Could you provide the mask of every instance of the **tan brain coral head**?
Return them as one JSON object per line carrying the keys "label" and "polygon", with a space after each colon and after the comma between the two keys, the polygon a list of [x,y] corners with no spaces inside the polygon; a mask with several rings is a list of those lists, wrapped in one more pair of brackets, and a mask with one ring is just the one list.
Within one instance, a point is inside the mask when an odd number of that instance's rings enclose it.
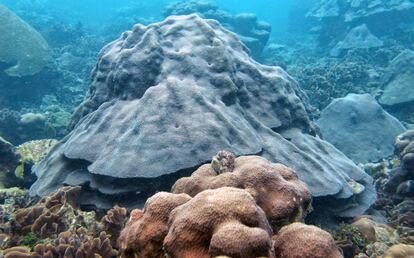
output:
{"label": "tan brain coral head", "polygon": [[52,53],[45,39],[32,27],[4,6],[0,4],[0,61],[11,65],[13,65],[4,71],[9,75],[17,77],[33,75],[41,71],[47,63],[51,61]]}
{"label": "tan brain coral head", "polygon": [[221,256],[228,256],[234,258],[263,257],[274,257],[271,240],[272,230],[263,211],[256,203],[250,194],[244,190],[235,188],[224,187],[213,190],[206,190],[197,195],[189,201],[173,210],[170,215],[169,222],[169,230],[164,242],[164,249],[168,257],[173,258],[205,258]]}
{"label": "tan brain coral head", "polygon": [[142,211],[137,209],[131,212],[130,219],[120,234],[119,243],[121,253],[123,258],[133,258],[137,257],[156,258],[164,258],[163,243],[164,239],[168,232],[168,219],[170,214],[173,209],[190,200],[192,198],[185,194],[173,194],[165,192],[160,192],[148,199],[143,210]]}
{"label": "tan brain coral head", "polygon": [[344,258],[339,248],[337,247],[333,238],[329,233],[317,227],[307,225],[300,223],[293,223],[293,224],[283,227],[278,234],[279,235],[274,236],[274,243],[275,253],[277,258]]}
{"label": "tan brain coral head", "polygon": [[[312,196],[306,185],[301,181],[293,170],[281,164],[272,163],[262,157],[256,156],[244,156],[235,158],[232,173],[217,173],[213,162],[202,166],[189,177],[182,178],[176,182],[172,189],[173,193],[186,193],[193,196],[207,189],[216,189],[222,187],[232,187],[244,189],[252,195],[256,202],[264,211],[274,230],[277,231],[281,226],[298,221],[302,221],[309,209],[310,209]],[[221,155],[219,153],[216,157]]]}

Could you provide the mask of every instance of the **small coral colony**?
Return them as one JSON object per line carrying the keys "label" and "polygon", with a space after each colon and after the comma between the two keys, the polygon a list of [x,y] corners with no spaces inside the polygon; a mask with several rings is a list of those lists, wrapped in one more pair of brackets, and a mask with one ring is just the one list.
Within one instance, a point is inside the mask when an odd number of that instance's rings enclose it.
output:
{"label": "small coral colony", "polygon": [[414,18],[414,0],[383,1],[349,0],[292,1],[286,36],[274,35],[275,24],[258,20],[256,14],[228,11],[211,2],[195,0],[171,3],[164,10],[162,17],[145,18],[141,11],[146,5],[135,3],[116,12],[110,22],[92,31],[83,24],[62,23],[52,9],[44,12],[49,1],[17,2],[9,7],[0,4],[0,255],[6,258],[138,258],[225,258],[414,258]]}

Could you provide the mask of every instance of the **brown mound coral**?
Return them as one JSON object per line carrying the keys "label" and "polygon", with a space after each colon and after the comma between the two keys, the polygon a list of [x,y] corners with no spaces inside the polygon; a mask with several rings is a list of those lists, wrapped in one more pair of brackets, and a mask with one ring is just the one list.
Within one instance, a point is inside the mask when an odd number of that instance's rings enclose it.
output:
{"label": "brown mound coral", "polygon": [[120,249],[122,253],[122,257],[130,258],[137,257],[145,257],[149,258],[156,257],[164,257],[163,244],[164,239],[168,232],[168,219],[170,214],[173,209],[183,204],[191,199],[191,197],[185,194],[173,194],[165,192],[160,192],[148,199],[143,210],[132,210],[130,219],[121,233],[119,240]]}
{"label": "brown mound coral", "polygon": [[[294,222],[302,220],[310,206],[312,196],[306,185],[301,181],[293,170],[281,164],[272,163],[261,157],[257,156],[242,156],[235,159],[223,159],[227,162],[224,166],[219,164],[225,152],[220,152],[213,160],[212,164],[207,164],[202,166],[189,177],[183,178],[177,181],[172,189],[172,193],[186,193],[193,196],[207,189],[216,189],[222,187],[234,187],[244,189],[252,195],[258,205],[264,210],[271,225],[276,230],[281,226]],[[225,156],[231,157],[232,153]],[[228,173],[221,173],[224,171]]]}
{"label": "brown mound coral", "polygon": [[213,190],[206,190],[192,198],[185,194],[158,193],[148,200],[143,211],[136,210],[131,214],[131,218],[122,232],[119,240],[123,257],[144,257],[148,258],[157,257],[203,258],[208,257],[227,256],[235,258],[254,257],[274,257],[271,240],[272,230],[263,211],[256,203],[250,194],[244,190],[235,188],[225,187]]}
{"label": "brown mound coral", "polygon": [[250,194],[243,190],[229,187],[224,187],[213,190],[206,190],[197,195],[189,201],[173,210],[170,215],[169,222],[170,227],[167,235],[164,241],[164,249],[168,257],[193,258],[191,257],[205,258],[220,256],[227,256],[235,258],[254,257],[273,257],[271,239],[272,231],[263,211],[256,203]]}
{"label": "brown mound coral", "polygon": [[383,257],[384,258],[410,258],[414,257],[414,245],[411,245],[399,244],[393,246],[386,251]]}
{"label": "brown mound coral", "polygon": [[278,258],[342,258],[343,256],[329,233],[315,226],[310,226],[300,223],[293,223],[293,224],[283,227],[280,231],[278,235],[274,237],[275,242],[274,244],[276,256]]}

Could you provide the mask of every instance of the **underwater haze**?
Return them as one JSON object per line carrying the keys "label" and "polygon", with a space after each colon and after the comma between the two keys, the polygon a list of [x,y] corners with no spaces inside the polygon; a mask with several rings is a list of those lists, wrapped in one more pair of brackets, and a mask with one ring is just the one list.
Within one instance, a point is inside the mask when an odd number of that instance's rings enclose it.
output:
{"label": "underwater haze", "polygon": [[414,0],[210,0],[162,0],[150,1],[116,0],[0,0],[0,257],[11,258],[29,257],[178,258],[228,257],[233,258],[414,258]]}

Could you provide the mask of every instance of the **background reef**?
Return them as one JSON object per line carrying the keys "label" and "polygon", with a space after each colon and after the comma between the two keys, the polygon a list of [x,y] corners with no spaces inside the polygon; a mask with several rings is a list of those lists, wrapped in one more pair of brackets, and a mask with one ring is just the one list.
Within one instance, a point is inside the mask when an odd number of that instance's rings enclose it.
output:
{"label": "background reef", "polygon": [[[380,1],[354,0],[258,1],[254,4],[237,1],[106,1],[87,0],[88,4],[79,1],[17,0],[0,0],[0,213],[0,247],[5,257],[191,257],[291,257],[308,254],[312,257],[413,257],[414,223],[414,0]],[[309,244],[298,249],[298,241]],[[204,221],[205,227],[199,227],[198,220]],[[240,243],[235,242],[229,235],[236,236]]]}

